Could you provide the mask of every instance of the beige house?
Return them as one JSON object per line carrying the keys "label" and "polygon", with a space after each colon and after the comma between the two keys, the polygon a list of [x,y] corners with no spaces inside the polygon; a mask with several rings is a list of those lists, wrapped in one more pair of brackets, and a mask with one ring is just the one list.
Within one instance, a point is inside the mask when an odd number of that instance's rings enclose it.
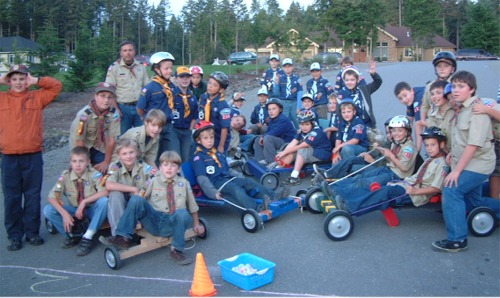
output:
{"label": "beige house", "polygon": [[268,38],[263,45],[255,49],[255,46],[251,45],[244,48],[244,51],[249,52],[255,52],[260,57],[268,57],[273,54],[279,54],[282,59],[286,57],[291,57],[295,59],[309,59],[320,52],[320,45],[309,38],[310,37],[301,36],[299,32],[293,28],[288,31],[286,36],[276,41]]}
{"label": "beige house", "polygon": [[0,73],[6,73],[11,65],[15,64],[15,58],[17,54],[24,62],[28,64],[35,63],[40,63],[40,58],[33,55],[34,52],[38,50],[41,46],[37,43],[33,41],[19,36],[13,37],[0,37]]}
{"label": "beige house", "polygon": [[373,58],[379,61],[387,61],[391,62],[402,61],[431,61],[436,53],[443,51],[455,52],[456,45],[448,41],[441,36],[435,35],[429,42],[422,44],[418,44],[412,37],[411,29],[407,27],[386,26],[385,28],[378,28],[378,41],[373,44]]}

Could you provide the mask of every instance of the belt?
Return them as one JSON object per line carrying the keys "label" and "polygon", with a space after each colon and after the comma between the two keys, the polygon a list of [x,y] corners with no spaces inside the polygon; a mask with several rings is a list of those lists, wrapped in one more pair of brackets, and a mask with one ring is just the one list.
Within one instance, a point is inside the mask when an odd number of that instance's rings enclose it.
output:
{"label": "belt", "polygon": [[136,100],[135,102],[131,102],[121,103],[118,104],[132,106],[136,106],[137,102]]}

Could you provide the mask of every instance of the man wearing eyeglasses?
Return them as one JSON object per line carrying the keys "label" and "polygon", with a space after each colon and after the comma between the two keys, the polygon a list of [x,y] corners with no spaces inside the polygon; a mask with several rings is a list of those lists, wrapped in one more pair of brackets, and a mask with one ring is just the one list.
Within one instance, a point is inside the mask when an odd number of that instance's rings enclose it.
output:
{"label": "man wearing eyeglasses", "polygon": [[120,116],[117,110],[111,106],[111,102],[116,98],[116,87],[112,84],[105,82],[100,82],[97,87],[94,98],[90,103],[79,111],[76,116],[71,125],[70,132],[70,149],[79,146],[83,146],[89,149],[92,166],[101,173],[105,174],[111,161],[116,137],[120,134]]}

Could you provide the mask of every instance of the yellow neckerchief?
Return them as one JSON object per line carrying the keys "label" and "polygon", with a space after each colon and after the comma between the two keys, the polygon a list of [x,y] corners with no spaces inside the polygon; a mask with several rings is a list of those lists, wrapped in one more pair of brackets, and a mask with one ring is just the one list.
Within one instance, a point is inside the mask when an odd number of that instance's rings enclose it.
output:
{"label": "yellow neckerchief", "polygon": [[189,116],[191,112],[190,109],[190,106],[188,100],[191,96],[190,94],[183,94],[181,89],[181,93],[178,93],[178,95],[182,97],[184,108],[184,118],[190,117]]}
{"label": "yellow neckerchief", "polygon": [[167,102],[169,106],[169,107],[172,111],[174,108],[174,97],[172,91],[170,87],[169,81],[157,75],[155,75],[152,79],[152,81],[156,82],[162,86],[167,97]]}
{"label": "yellow neckerchief", "polygon": [[[208,97],[207,98],[207,102],[204,108],[205,114],[204,120],[210,122],[211,122],[210,119],[211,103],[213,99],[214,99],[218,96],[217,95],[212,98],[210,98],[210,96],[207,92]],[[224,101],[224,95],[223,93],[219,93],[217,94],[221,96],[220,97],[219,101]]]}
{"label": "yellow neckerchief", "polygon": [[[216,162],[220,169],[222,166],[219,160],[218,159],[217,154],[216,156],[217,151],[215,147],[210,148],[212,149],[205,149],[207,154]],[[204,148],[201,146],[197,146],[195,154],[199,152],[204,152]]]}

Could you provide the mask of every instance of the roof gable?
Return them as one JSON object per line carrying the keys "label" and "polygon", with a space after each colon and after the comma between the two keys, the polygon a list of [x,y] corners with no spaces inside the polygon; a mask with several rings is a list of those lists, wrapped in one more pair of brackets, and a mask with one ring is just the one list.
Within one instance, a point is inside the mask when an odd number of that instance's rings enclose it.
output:
{"label": "roof gable", "polygon": [[34,51],[38,50],[41,46],[41,45],[33,41],[19,36],[14,36],[16,37],[0,37],[0,52],[13,52],[22,50],[29,51]]}
{"label": "roof gable", "polygon": [[[398,47],[412,47],[416,45],[412,38],[411,29],[407,27],[403,26],[400,27],[387,25],[384,29],[379,28],[379,30],[392,36],[396,38],[395,40]],[[432,47],[440,47],[455,48],[456,46],[441,36],[437,35],[433,35],[432,40]],[[430,47],[431,43],[427,40],[424,44],[424,47]]]}

